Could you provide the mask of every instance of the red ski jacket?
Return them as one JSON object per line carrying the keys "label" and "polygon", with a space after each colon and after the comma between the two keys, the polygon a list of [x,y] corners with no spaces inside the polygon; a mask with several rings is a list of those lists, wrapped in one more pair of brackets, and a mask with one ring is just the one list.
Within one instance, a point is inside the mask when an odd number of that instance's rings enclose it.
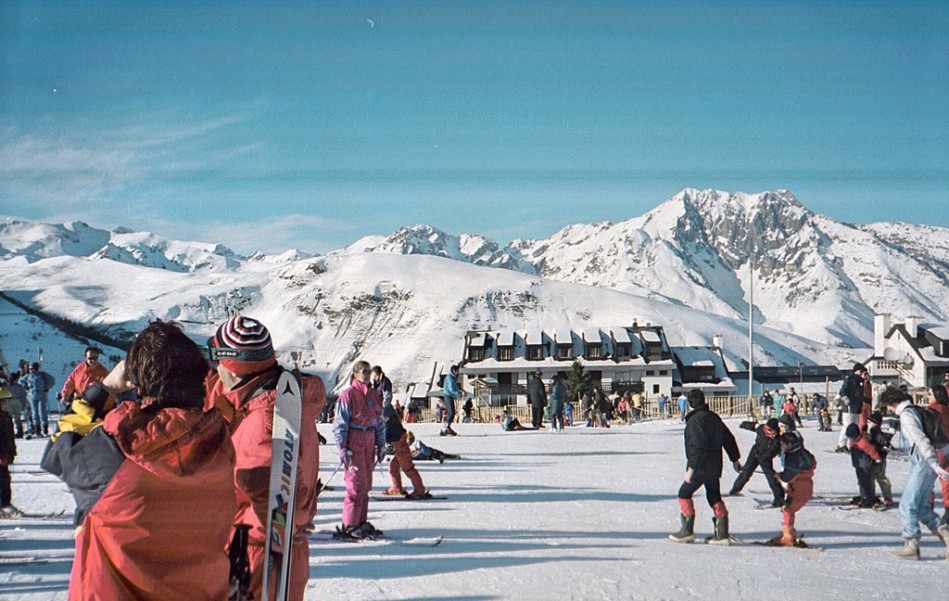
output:
{"label": "red ski jacket", "polygon": [[[125,457],[77,532],[75,557],[70,578],[69,600],[164,600],[172,599],[219,600],[227,598],[230,565],[225,551],[236,506],[233,487],[234,452],[229,440],[226,423],[217,412],[204,412],[198,409],[165,408],[156,412],[127,401],[108,414],[102,427]],[[70,469],[89,469],[82,466],[66,466]]]}

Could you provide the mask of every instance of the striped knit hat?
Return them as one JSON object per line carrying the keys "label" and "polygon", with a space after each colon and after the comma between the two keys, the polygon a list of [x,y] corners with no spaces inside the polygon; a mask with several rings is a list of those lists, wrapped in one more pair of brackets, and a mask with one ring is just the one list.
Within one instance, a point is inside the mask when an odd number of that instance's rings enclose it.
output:
{"label": "striped knit hat", "polygon": [[209,342],[212,347],[211,358],[236,375],[243,376],[254,374],[265,370],[277,363],[269,331],[263,324],[252,318],[238,315],[230,318],[218,328],[215,334]]}

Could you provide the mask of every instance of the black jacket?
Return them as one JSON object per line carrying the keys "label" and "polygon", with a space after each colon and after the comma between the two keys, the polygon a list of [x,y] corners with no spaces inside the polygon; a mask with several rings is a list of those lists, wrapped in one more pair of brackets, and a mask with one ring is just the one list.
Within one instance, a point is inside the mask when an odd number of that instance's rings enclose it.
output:
{"label": "black jacket", "polygon": [[5,411],[0,410],[0,459],[4,460],[5,464],[9,465],[13,463],[17,453],[13,420],[11,414]]}
{"label": "black jacket", "polygon": [[534,407],[543,407],[547,405],[547,397],[545,387],[541,378],[535,375],[530,381],[528,389],[528,395],[530,400],[530,404]]}
{"label": "black jacket", "polygon": [[862,378],[851,373],[846,379],[840,391],[841,395],[847,398],[848,402],[848,411],[852,414],[861,414],[864,403],[869,403],[872,401],[866,397],[863,392],[863,382]]}
{"label": "black jacket", "polygon": [[740,452],[733,434],[724,424],[719,416],[710,410],[706,404],[694,409],[686,416],[685,439],[685,449],[688,467],[694,470],[693,479],[706,480],[721,478],[723,467],[722,452],[723,448],[732,462],[740,460]]}
{"label": "black jacket", "polygon": [[751,421],[741,422],[740,428],[748,430],[754,431],[756,435],[755,443],[752,447],[751,452],[758,458],[759,463],[766,462],[770,462],[781,453],[779,437],[769,437],[765,432],[765,423],[755,426],[756,422]]}

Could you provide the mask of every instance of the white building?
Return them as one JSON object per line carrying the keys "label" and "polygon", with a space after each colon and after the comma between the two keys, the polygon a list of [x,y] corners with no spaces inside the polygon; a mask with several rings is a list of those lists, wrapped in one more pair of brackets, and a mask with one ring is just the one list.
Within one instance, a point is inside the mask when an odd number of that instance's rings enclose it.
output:
{"label": "white building", "polygon": [[874,381],[890,380],[897,384],[906,384],[912,388],[921,388],[939,383],[949,371],[949,325],[919,323],[917,317],[908,317],[904,323],[894,323],[890,314],[879,314],[874,317],[874,355],[865,362]]}

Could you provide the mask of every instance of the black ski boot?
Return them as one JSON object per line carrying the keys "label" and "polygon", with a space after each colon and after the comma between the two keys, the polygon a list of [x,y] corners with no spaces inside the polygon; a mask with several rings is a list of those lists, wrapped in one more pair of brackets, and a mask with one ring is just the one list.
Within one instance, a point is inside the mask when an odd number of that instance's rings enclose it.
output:
{"label": "black ski boot", "polygon": [[731,543],[729,532],[729,518],[727,516],[721,517],[713,518],[714,532],[714,536],[706,538],[706,543],[723,546],[729,546]]}
{"label": "black ski boot", "polygon": [[695,516],[690,516],[680,515],[680,519],[681,527],[679,531],[668,536],[669,539],[675,542],[682,543],[691,543],[695,540],[694,531],[694,526]]}

